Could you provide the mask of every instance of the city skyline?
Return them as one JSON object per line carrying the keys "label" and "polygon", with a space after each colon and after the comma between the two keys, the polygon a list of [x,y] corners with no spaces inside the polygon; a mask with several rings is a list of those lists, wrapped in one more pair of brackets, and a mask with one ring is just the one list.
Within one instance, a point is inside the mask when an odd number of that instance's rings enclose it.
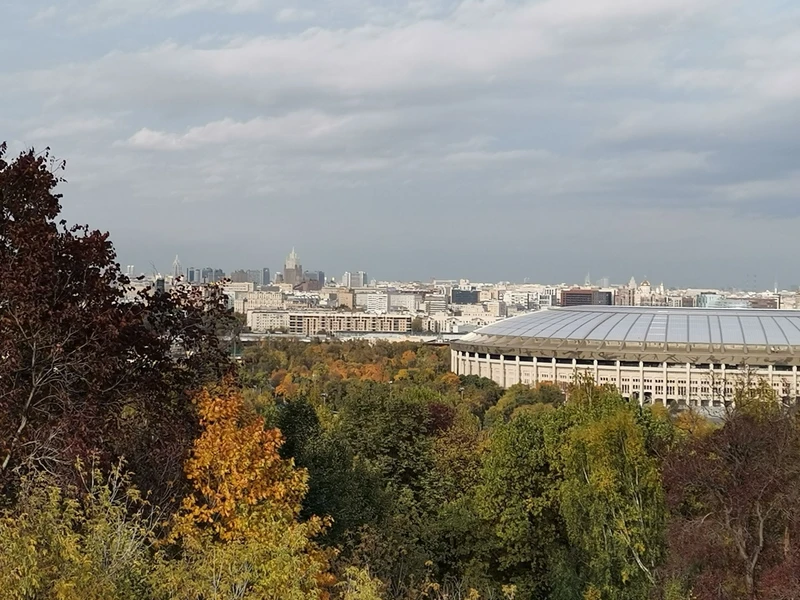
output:
{"label": "city skyline", "polygon": [[757,273],[763,283],[796,280],[798,149],[796,106],[800,91],[796,74],[800,15],[792,3],[703,0],[573,2],[510,0],[369,3],[285,2],[280,0],[140,2],[86,0],[56,4],[38,0],[5,6],[0,47],[19,59],[0,66],[4,100],[0,128],[12,151],[49,146],[65,161],[64,218],[111,232],[122,262],[147,265],[152,259],[165,271],[176,253],[196,264],[257,265],[267,256],[273,268],[294,243],[330,274],[353,265],[388,278],[421,279],[459,274],[472,279],[581,279],[587,268],[623,280],[636,273],[685,284],[742,285],[745,274]]}
{"label": "city skyline", "polygon": [[[456,274],[441,274],[428,277],[412,277],[408,278],[385,276],[373,277],[374,270],[366,270],[359,267],[363,261],[347,268],[335,267],[321,268],[313,258],[302,268],[307,272],[321,272],[326,274],[326,280],[333,278],[338,284],[346,272],[355,275],[360,272],[369,275],[367,280],[390,281],[402,281],[426,283],[435,280],[468,280],[474,283],[491,283],[508,282],[514,284],[550,284],[597,287],[622,286],[628,284],[632,277],[638,282],[649,280],[655,287],[663,283],[666,288],[675,289],[689,288],[696,289],[732,289],[759,292],[777,289],[790,290],[800,286],[800,276],[795,280],[782,282],[776,278],[768,279],[757,274],[745,273],[740,276],[738,283],[734,281],[729,283],[697,282],[685,283],[681,280],[674,281],[652,276],[647,273],[635,273],[616,277],[605,274],[594,277],[590,272],[581,277],[576,274],[568,274],[564,277],[552,279],[536,278],[528,276],[518,279],[492,278],[474,278]],[[272,260],[261,265],[240,261],[227,264],[212,260],[208,264],[181,260],[184,276],[189,268],[200,270],[208,268],[220,270],[229,275],[235,271],[243,270],[248,271],[265,269],[271,273],[273,282],[276,275],[283,272],[286,263],[284,257],[284,261]],[[133,266],[137,274],[152,274],[154,264],[157,272],[163,275],[170,274],[174,266],[174,259],[167,270],[159,269],[158,262],[148,261],[145,269],[140,265],[123,260],[119,261],[125,270]],[[294,245],[290,252],[300,256],[300,262],[307,262]],[[607,269],[597,273],[607,273]],[[378,268],[379,273],[384,271]]]}

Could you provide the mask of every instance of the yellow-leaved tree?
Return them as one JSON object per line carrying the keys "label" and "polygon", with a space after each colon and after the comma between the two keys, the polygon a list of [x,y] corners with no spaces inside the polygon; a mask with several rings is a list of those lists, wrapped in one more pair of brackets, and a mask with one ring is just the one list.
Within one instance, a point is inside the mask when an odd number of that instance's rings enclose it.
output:
{"label": "yellow-leaved tree", "polygon": [[229,383],[203,391],[196,398],[202,430],[184,467],[194,491],[183,500],[182,508],[173,519],[169,546],[162,551],[162,561],[156,577],[156,585],[165,598],[191,600],[251,599],[256,600],[314,600],[328,597],[328,591],[335,582],[329,571],[328,554],[316,545],[312,539],[326,526],[322,520],[314,518],[302,523],[298,519],[302,500],[307,490],[307,473],[294,466],[293,461],[282,459],[278,452],[283,440],[279,430],[265,428],[263,419],[245,407],[240,389]]}

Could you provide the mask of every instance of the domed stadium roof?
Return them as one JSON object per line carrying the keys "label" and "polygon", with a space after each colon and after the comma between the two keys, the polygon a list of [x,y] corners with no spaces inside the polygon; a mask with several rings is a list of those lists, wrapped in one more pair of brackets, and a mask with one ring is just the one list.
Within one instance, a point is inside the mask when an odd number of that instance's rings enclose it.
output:
{"label": "domed stadium roof", "polygon": [[[605,356],[633,352],[640,354],[659,354],[659,359],[668,360],[664,353],[701,354],[714,360],[726,360],[722,355],[736,353],[736,359],[748,362],[747,355],[771,356],[773,363],[800,360],[800,311],[740,309],[713,309],[691,308],[579,306],[538,311],[503,320],[477,330],[456,343],[462,347],[509,349],[509,353],[529,354],[525,350],[552,350],[544,355],[562,354],[571,349],[585,355]],[[720,354],[720,359],[710,356]]]}

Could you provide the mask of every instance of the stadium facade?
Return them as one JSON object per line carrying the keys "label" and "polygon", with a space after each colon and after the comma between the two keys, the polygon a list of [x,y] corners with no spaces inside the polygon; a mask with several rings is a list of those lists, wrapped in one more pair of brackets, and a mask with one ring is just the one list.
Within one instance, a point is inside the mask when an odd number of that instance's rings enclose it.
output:
{"label": "stadium facade", "polygon": [[647,403],[687,406],[722,406],[730,402],[738,385],[754,376],[764,378],[784,401],[795,402],[800,394],[798,375],[800,363],[800,311],[727,309],[580,306],[538,311],[503,320],[472,332],[451,345],[451,368],[456,374],[486,376],[505,388],[517,383],[532,384],[543,382],[566,386],[579,374],[588,374],[599,384],[614,384],[627,399]]}

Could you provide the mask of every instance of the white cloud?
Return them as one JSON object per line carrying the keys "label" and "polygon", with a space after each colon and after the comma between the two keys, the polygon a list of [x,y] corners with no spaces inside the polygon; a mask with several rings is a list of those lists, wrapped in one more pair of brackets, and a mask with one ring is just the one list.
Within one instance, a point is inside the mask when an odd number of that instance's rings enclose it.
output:
{"label": "white cloud", "polygon": [[321,144],[327,138],[344,136],[384,126],[388,123],[386,114],[362,115],[357,118],[348,116],[334,116],[315,111],[298,111],[279,117],[259,117],[243,122],[228,118],[192,128],[181,134],[156,131],[145,128],[138,131],[123,144],[140,149],[159,151],[164,150],[189,150],[223,145],[253,142],[277,144],[290,147],[306,144]]}

